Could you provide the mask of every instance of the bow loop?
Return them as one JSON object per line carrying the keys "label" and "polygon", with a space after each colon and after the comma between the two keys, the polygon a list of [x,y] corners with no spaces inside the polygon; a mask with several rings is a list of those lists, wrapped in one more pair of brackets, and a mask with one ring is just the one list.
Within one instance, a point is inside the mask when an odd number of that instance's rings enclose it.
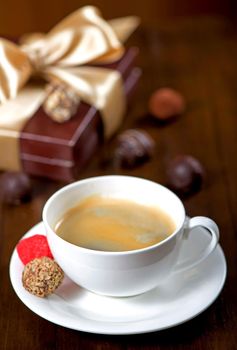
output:
{"label": "bow loop", "polygon": [[24,44],[20,47],[26,54],[29,58],[35,71],[38,73],[43,73],[45,68],[49,66],[58,65],[61,59],[66,56],[71,49],[72,44],[75,39],[75,35],[71,30],[66,30],[62,32],[56,33],[52,36],[41,35],[41,36],[37,38],[37,35],[34,40],[34,33],[33,37],[29,36],[25,39]]}
{"label": "bow loop", "polygon": [[2,103],[9,99],[15,98],[20,88],[26,83],[30,76],[32,72],[32,67],[29,59],[27,55],[23,52],[22,52],[18,46],[4,39],[0,39],[0,103]]}

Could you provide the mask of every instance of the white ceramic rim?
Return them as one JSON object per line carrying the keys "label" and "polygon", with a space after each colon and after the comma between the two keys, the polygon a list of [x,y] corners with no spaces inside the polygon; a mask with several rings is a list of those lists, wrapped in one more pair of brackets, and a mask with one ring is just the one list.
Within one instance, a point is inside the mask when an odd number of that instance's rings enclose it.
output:
{"label": "white ceramic rim", "polygon": [[[71,248],[92,254],[98,255],[109,256],[121,256],[138,254],[144,252],[148,252],[153,250],[165,244],[170,240],[181,230],[184,224],[186,216],[185,211],[183,204],[176,194],[174,193],[166,187],[150,180],[143,178],[130,176],[118,175],[106,175],[102,176],[92,177],[80,180],[67,185],[57,191],[48,199],[43,208],[42,216],[44,224],[46,227],[46,232],[49,230],[56,236],[58,240],[62,241],[67,246]],[[125,178],[140,180],[150,183],[156,186],[160,187],[165,190],[171,194],[176,198],[179,203],[182,210],[183,215],[183,219],[180,224],[172,234],[165,239],[158,243],[147,247],[134,250],[123,251],[119,252],[103,251],[95,250],[77,246],[65,240],[58,236],[48,223],[47,220],[47,213],[50,208],[52,202],[57,196],[66,191],[73,188],[78,186],[78,184],[85,184],[92,181],[101,181],[107,179],[116,178],[122,178],[127,179]]]}

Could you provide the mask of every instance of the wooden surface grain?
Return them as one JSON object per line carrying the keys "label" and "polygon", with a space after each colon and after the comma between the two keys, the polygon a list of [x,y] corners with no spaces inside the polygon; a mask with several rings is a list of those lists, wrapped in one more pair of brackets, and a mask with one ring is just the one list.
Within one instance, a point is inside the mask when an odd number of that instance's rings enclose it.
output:
{"label": "wooden surface grain", "polygon": [[[114,139],[107,143],[95,156],[89,165],[81,174],[80,178],[105,174],[125,174],[143,177],[166,184],[165,168],[168,161],[178,154],[190,154],[198,158],[203,164],[206,170],[206,179],[204,188],[198,193],[184,200],[188,215],[206,215],[214,219],[219,224],[221,235],[220,242],[226,255],[228,267],[228,277],[221,295],[207,310],[193,320],[172,329],[148,334],[129,336],[117,336],[95,335],[71,330],[52,324],[31,312],[18,298],[11,287],[8,270],[10,257],[17,242],[28,229],[41,220],[41,214],[44,203],[52,193],[64,184],[34,178],[34,194],[32,202],[14,208],[0,203],[0,349],[32,349],[36,350],[49,349],[130,349],[196,349],[237,349],[237,222],[237,159],[236,155],[237,121],[237,34],[232,23],[225,20],[213,18],[200,18],[196,20],[185,20],[158,24],[156,29],[142,26],[128,43],[140,47],[140,65],[143,70],[143,77],[122,128],[136,127],[143,128],[151,134],[156,141],[156,152],[152,160],[133,170],[117,170],[107,161],[109,149],[113,149]],[[164,126],[148,115],[147,108],[148,98],[154,89],[165,86],[173,87],[178,90],[185,96],[187,103],[187,110],[181,117]]]}

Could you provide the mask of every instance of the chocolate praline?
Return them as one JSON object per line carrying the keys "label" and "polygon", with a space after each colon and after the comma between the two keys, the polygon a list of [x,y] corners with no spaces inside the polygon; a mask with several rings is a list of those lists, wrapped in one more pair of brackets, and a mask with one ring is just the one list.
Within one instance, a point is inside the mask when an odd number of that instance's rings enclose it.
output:
{"label": "chocolate praline", "polygon": [[114,154],[114,163],[118,166],[126,168],[132,168],[142,163],[151,158],[154,152],[155,144],[154,140],[152,138],[146,131],[138,129],[128,129],[120,134],[117,138],[117,145]]}
{"label": "chocolate praline", "polygon": [[176,116],[180,115],[184,112],[185,108],[185,101],[183,96],[177,91],[173,89],[169,88],[161,88],[157,90],[151,95],[148,105],[149,111],[154,117],[155,117],[160,120],[167,120]]}
{"label": "chocolate praline", "polygon": [[28,175],[24,173],[20,172],[6,172],[1,175],[0,180],[0,192],[3,202],[13,205],[19,205],[20,203],[28,201],[31,197],[32,193],[32,187],[30,179]]}
{"label": "chocolate praline", "polygon": [[22,273],[22,282],[25,289],[32,294],[42,298],[47,296],[53,293],[59,286],[61,284],[64,277],[64,273],[60,266],[52,259],[45,257],[39,257],[41,258],[36,258],[26,264]]}
{"label": "chocolate praline", "polygon": [[181,195],[187,195],[196,192],[200,190],[202,186],[205,174],[204,168],[200,162],[195,158],[189,155],[180,155],[171,160],[167,167],[168,186],[177,193]]}

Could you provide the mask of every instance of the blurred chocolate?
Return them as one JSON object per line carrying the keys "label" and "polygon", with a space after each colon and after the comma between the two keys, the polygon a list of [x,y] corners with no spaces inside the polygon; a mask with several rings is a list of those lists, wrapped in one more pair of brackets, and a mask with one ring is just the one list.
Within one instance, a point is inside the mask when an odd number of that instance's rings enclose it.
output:
{"label": "blurred chocolate", "polygon": [[80,99],[76,91],[65,84],[54,81],[46,86],[46,91],[47,97],[44,102],[43,106],[45,113],[55,121],[61,123],[66,121],[76,114],[80,101]]}
{"label": "blurred chocolate", "polygon": [[135,129],[128,129],[120,134],[117,138],[117,146],[114,153],[114,162],[116,166],[121,167],[128,168],[132,168],[136,166],[141,164],[150,158],[151,158],[154,152],[155,145],[154,141],[148,133],[143,130]]}
{"label": "blurred chocolate", "polygon": [[205,172],[203,167],[199,161],[193,157],[188,155],[180,155],[175,158],[169,163],[167,168],[168,186],[177,193],[181,195],[188,195],[196,192],[200,190],[202,186]]}
{"label": "blurred chocolate", "polygon": [[32,187],[31,182],[28,175],[24,173],[16,172],[5,172],[0,178],[0,191],[2,196],[3,202],[13,205],[18,205],[31,199],[32,191]]}
{"label": "blurred chocolate", "polygon": [[158,119],[162,120],[166,120],[173,117],[180,115],[184,112],[185,108],[185,102],[184,98],[179,92],[174,90],[170,88],[163,88],[156,90],[150,97],[148,105],[149,111],[152,115]]}

